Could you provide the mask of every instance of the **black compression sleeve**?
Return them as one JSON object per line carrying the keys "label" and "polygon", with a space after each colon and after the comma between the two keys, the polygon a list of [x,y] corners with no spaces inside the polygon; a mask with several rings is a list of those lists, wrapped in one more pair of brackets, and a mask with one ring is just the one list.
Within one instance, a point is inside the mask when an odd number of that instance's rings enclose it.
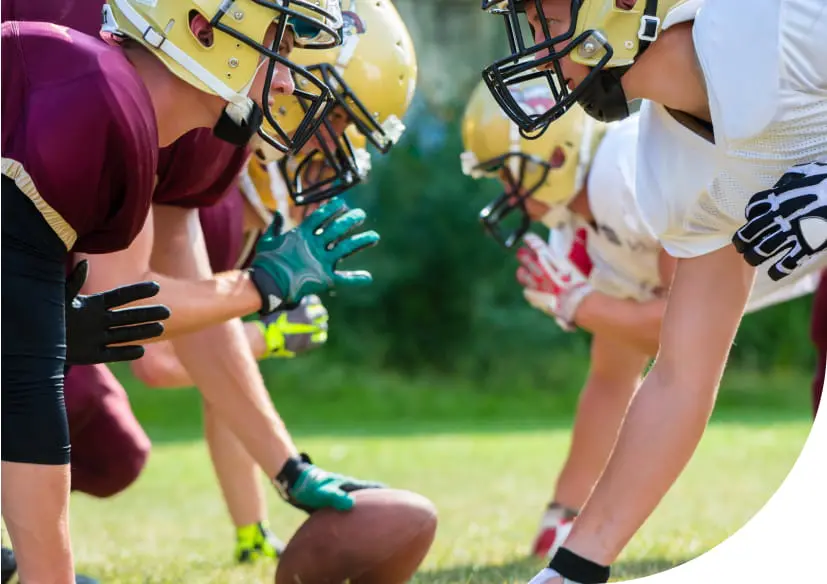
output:
{"label": "black compression sleeve", "polygon": [[66,248],[28,197],[20,191],[12,180],[2,176],[2,257],[0,279],[2,301],[2,357],[0,383],[2,395],[2,461],[52,465],[69,464],[70,447],[63,392],[65,353],[65,272]]}

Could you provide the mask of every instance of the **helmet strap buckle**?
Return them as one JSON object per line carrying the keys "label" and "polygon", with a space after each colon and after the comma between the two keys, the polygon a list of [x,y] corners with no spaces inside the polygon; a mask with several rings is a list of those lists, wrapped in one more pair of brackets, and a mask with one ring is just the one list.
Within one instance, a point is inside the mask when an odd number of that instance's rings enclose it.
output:
{"label": "helmet strap buckle", "polygon": [[657,16],[644,15],[641,17],[640,26],[637,35],[639,40],[650,43],[655,41],[658,37],[661,21]]}

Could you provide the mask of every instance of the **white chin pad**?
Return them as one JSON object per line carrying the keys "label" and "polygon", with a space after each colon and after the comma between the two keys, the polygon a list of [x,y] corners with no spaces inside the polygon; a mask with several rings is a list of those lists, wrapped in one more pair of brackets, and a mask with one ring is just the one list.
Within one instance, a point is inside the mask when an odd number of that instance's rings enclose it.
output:
{"label": "white chin pad", "polygon": [[226,107],[225,110],[228,116],[239,125],[246,123],[254,106],[253,100],[247,98],[241,102],[229,102]]}

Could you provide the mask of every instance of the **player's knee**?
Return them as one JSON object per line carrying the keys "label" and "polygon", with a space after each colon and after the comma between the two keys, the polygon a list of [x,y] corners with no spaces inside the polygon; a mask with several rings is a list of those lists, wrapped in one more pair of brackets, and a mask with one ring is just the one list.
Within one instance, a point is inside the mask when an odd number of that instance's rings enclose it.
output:
{"label": "player's knee", "polygon": [[132,372],[139,380],[149,387],[159,389],[181,387],[180,370],[177,358],[171,348],[170,344],[166,342],[161,343],[146,345],[144,357],[131,363]]}
{"label": "player's knee", "polygon": [[[11,365],[11,360],[3,358],[2,401],[2,461],[49,465],[63,465],[69,463],[70,451],[68,427],[62,389],[62,375],[55,371],[53,376],[36,375],[32,370],[30,375],[17,376],[15,372],[19,367]],[[27,361],[42,361],[35,358]]]}
{"label": "player's knee", "polygon": [[134,442],[113,467],[111,473],[103,484],[101,489],[96,496],[104,498],[113,496],[123,491],[133,484],[138,478],[144,469],[149,456],[150,450],[148,440],[146,444]]}
{"label": "player's knee", "polygon": [[132,485],[139,478],[148,460],[151,449],[150,442],[144,434],[128,440],[123,440],[107,459],[98,461],[97,470],[93,472],[78,473],[78,481],[73,477],[73,489],[98,498],[109,498],[122,492]]}
{"label": "player's knee", "polygon": [[155,358],[152,351],[146,351],[145,356],[131,363],[131,369],[134,376],[148,387],[155,388],[164,388],[169,386],[168,382],[170,375],[169,369],[165,364],[164,359]]}

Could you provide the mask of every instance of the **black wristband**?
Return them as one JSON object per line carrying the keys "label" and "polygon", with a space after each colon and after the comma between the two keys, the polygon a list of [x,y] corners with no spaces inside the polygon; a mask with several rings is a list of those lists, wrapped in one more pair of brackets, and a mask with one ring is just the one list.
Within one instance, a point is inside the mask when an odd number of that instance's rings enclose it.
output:
{"label": "black wristband", "polygon": [[258,269],[254,266],[248,269],[251,280],[255,286],[261,299],[261,307],[258,314],[263,317],[273,313],[282,305],[282,299],[270,295],[265,291],[273,288],[272,284],[272,278],[261,270]]}
{"label": "black wristband", "polygon": [[312,464],[312,462],[307,454],[301,452],[298,456],[289,458],[287,460],[280,471],[275,478],[275,482],[287,489],[293,486],[293,485],[307,466]]}
{"label": "black wristband", "polygon": [[560,547],[548,565],[548,567],[556,571],[563,577],[579,584],[603,584],[609,581],[610,575],[610,567],[601,565],[591,561],[576,554],[565,548]]}

